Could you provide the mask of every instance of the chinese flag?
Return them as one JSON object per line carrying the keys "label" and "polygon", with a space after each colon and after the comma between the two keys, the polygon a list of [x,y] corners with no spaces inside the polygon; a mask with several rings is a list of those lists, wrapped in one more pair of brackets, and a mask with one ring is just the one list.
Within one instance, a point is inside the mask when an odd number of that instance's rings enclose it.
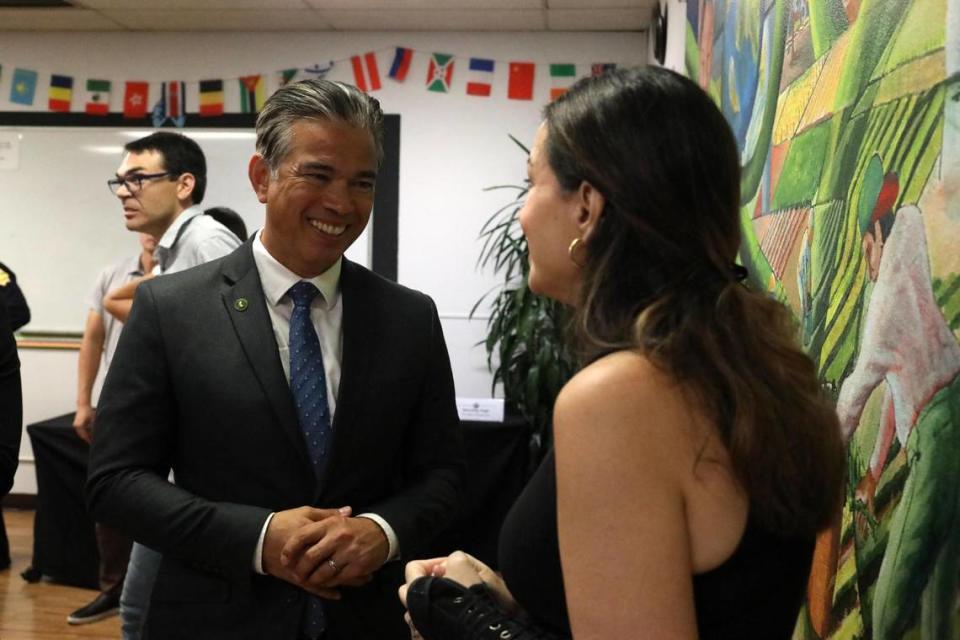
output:
{"label": "chinese flag", "polygon": [[149,86],[147,82],[126,82],[123,107],[123,113],[125,118],[142,118],[146,117],[147,111],[147,102]]}
{"label": "chinese flag", "polygon": [[509,69],[508,98],[518,100],[532,100],[533,96],[533,90],[535,67],[535,63],[517,62],[510,62]]}

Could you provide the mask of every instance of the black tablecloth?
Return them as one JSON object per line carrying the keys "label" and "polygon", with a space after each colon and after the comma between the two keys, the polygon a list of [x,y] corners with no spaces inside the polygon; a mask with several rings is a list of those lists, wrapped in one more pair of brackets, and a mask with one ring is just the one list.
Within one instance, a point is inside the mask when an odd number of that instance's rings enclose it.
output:
{"label": "black tablecloth", "polygon": [[38,573],[58,582],[94,589],[98,588],[98,567],[99,559],[94,531],[94,523],[85,507],[84,492],[89,446],[77,436],[72,427],[74,414],[67,414],[26,426],[34,453],[37,482],[37,490],[32,569]]}
{"label": "black tablecloth", "polygon": [[[34,530],[33,575],[41,574],[55,581],[82,587],[98,588],[98,558],[93,521],[85,508],[84,487],[89,447],[72,429],[73,414],[67,414],[27,426],[27,431],[34,451],[38,490]],[[501,522],[527,479],[529,430],[522,420],[508,418],[505,423],[462,422],[467,460],[467,480],[466,495],[462,510],[453,526],[442,534],[434,547],[441,554],[460,548],[496,568],[497,539]]]}

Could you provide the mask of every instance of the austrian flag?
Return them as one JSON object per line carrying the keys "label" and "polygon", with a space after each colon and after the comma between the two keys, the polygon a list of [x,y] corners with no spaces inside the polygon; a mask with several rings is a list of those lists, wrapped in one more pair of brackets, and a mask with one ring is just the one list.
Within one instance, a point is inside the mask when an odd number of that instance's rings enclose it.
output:
{"label": "austrian flag", "polygon": [[447,54],[433,53],[431,59],[426,80],[427,90],[438,92],[449,92],[453,71],[454,63],[454,59],[452,55]]}
{"label": "austrian flag", "polygon": [[88,79],[86,85],[87,96],[85,108],[85,112],[89,114],[102,115],[106,115],[109,111],[109,106],[111,85],[110,81],[104,80]]}
{"label": "austrian flag", "polygon": [[491,82],[493,75],[496,61],[489,59],[475,58],[471,58],[469,62],[469,76],[466,88],[466,94],[474,96],[489,97],[491,93]]}
{"label": "austrian flag", "polygon": [[355,85],[363,92],[374,91],[381,89],[381,85],[375,52],[368,52],[362,57],[358,55],[351,58],[355,81]]}

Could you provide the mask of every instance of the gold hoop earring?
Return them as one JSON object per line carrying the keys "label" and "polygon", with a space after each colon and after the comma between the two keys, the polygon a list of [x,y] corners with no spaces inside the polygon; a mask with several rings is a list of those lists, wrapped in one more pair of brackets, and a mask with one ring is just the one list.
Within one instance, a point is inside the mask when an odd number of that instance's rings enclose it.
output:
{"label": "gold hoop earring", "polygon": [[577,248],[581,246],[582,239],[580,237],[576,237],[570,244],[568,248],[568,255],[571,261],[577,266],[582,268],[585,264],[580,262],[576,259],[575,254]]}

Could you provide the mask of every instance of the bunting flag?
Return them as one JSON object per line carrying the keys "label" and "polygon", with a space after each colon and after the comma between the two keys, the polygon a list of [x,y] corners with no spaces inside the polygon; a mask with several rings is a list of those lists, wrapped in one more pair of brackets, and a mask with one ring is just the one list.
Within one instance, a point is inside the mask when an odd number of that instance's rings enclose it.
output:
{"label": "bunting flag", "polygon": [[69,112],[72,99],[73,78],[70,76],[51,74],[50,85],[48,92],[48,107],[50,111],[65,112]]}
{"label": "bunting flag", "polygon": [[604,72],[612,70],[616,68],[616,63],[596,63],[591,65],[591,75],[595,76],[603,74]]}
{"label": "bunting flag", "polygon": [[109,112],[109,108],[111,85],[110,81],[93,79],[88,79],[86,85],[86,91],[87,95],[85,107],[86,114],[105,115]]}
{"label": "bunting flag", "polygon": [[469,65],[469,76],[465,91],[469,95],[484,97],[489,97],[491,93],[491,83],[495,66],[495,61],[490,59],[474,58],[470,58]]}
{"label": "bunting flag", "polygon": [[429,65],[426,83],[428,91],[441,92],[449,92],[453,72],[454,62],[453,56],[448,54],[433,53]]}
{"label": "bunting flag", "polygon": [[410,48],[397,47],[392,65],[389,72],[389,77],[399,82],[404,82],[408,72],[412,60],[413,52]]}
{"label": "bunting flag", "polygon": [[37,71],[27,69],[15,68],[11,83],[10,102],[25,105],[33,105],[38,77]]}
{"label": "bunting flag", "polygon": [[203,117],[218,116],[223,114],[224,110],[224,100],[223,81],[219,79],[212,80],[201,80],[199,83],[199,114]]}
{"label": "bunting flag", "polygon": [[154,127],[161,128],[169,119],[176,127],[183,127],[185,122],[185,83],[180,81],[163,82],[160,100],[154,106],[151,114]]}
{"label": "bunting flag", "polygon": [[354,73],[355,83],[358,89],[365,92],[379,90],[381,87],[375,52],[367,52],[361,59],[361,56],[352,56],[351,61]]}
{"label": "bunting flag", "polygon": [[326,65],[314,64],[313,66],[304,68],[303,71],[309,78],[324,79],[334,66],[334,61],[330,60]]}
{"label": "bunting flag", "polygon": [[299,72],[299,68],[291,68],[280,71],[279,76],[279,87],[282,87],[286,85],[291,83],[296,77]]}
{"label": "bunting flag", "polygon": [[565,93],[574,80],[576,75],[576,69],[574,64],[550,64],[550,73],[552,84],[550,95],[551,102],[564,93]]}
{"label": "bunting flag", "polygon": [[266,98],[265,93],[264,80],[261,75],[244,76],[239,79],[240,87],[241,109],[241,113],[258,113],[262,108]]}
{"label": "bunting flag", "polygon": [[144,118],[147,113],[147,102],[149,90],[149,86],[147,82],[129,81],[125,83],[125,88],[123,112],[125,118]]}
{"label": "bunting flag", "polygon": [[533,96],[533,88],[535,72],[535,64],[527,62],[510,62],[509,69],[508,98],[518,100],[532,100]]}

